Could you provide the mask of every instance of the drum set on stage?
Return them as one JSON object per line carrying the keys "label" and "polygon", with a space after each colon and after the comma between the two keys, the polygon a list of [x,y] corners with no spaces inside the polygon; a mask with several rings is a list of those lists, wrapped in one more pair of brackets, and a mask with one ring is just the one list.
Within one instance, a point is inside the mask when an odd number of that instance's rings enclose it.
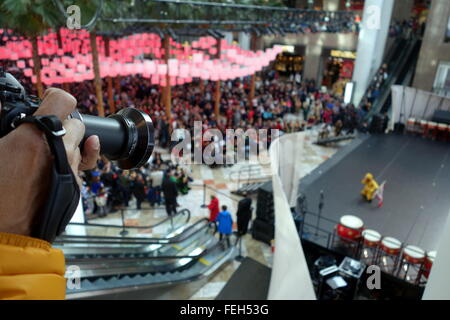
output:
{"label": "drum set on stage", "polygon": [[417,246],[405,244],[393,237],[388,236],[384,236],[375,230],[365,228],[362,219],[353,215],[345,215],[340,218],[339,222],[335,227],[332,247],[338,251],[359,260],[366,265],[378,265],[382,271],[390,274],[416,285],[424,285],[428,279],[437,251],[431,251],[427,252]]}

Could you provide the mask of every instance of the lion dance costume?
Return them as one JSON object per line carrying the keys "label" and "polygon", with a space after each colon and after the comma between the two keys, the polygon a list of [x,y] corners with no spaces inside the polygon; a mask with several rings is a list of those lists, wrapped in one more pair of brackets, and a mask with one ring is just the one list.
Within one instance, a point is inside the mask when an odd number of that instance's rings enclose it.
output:
{"label": "lion dance costume", "polygon": [[363,190],[361,192],[362,196],[368,201],[372,201],[375,196],[377,191],[379,187],[378,183],[376,182],[371,173],[367,173],[363,180],[360,182],[365,185],[364,186]]}

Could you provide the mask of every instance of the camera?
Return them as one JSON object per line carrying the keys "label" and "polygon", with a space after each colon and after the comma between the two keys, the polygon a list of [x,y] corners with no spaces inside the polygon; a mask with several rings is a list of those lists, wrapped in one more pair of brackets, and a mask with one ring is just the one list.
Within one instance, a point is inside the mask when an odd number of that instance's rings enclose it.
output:
{"label": "camera", "polygon": [[[134,108],[126,108],[106,118],[89,115],[81,114],[77,111],[73,112],[69,117],[78,119],[84,123],[85,127],[85,134],[81,146],[88,137],[92,135],[98,135],[100,142],[100,152],[110,160],[117,161],[118,165],[121,169],[129,169],[138,168],[147,163],[154,149],[154,127],[151,119],[146,113]],[[40,100],[36,97],[27,95],[24,88],[14,76],[0,68],[0,98],[2,106],[0,113],[0,138],[6,135],[13,130],[15,121],[19,120],[34,113],[40,105]]]}

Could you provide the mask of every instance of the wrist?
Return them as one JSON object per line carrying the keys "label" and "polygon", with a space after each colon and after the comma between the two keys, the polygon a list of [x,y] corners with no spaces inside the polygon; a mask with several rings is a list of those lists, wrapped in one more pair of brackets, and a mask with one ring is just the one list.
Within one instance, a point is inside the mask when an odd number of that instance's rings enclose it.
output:
{"label": "wrist", "polygon": [[[0,212],[11,218],[2,220],[0,226],[0,232],[6,232],[19,235],[29,236],[32,231],[32,226],[48,197],[48,187],[50,175],[51,161],[51,154],[44,135],[41,131],[30,124],[22,124],[1,140],[2,149],[5,153],[5,161],[9,162],[8,166],[0,171],[0,175],[2,182],[0,185],[0,194],[2,194],[2,201],[0,201]],[[16,151],[20,151],[20,157],[9,158],[18,152]]]}

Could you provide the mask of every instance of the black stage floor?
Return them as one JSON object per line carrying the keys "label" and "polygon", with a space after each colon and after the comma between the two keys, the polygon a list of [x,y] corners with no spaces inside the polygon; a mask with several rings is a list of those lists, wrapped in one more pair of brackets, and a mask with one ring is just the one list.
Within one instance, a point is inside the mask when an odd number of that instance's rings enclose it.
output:
{"label": "black stage floor", "polygon": [[235,272],[222,290],[216,298],[216,300],[266,300],[267,298],[270,282],[271,272],[270,268],[249,257],[246,257]]}
{"label": "black stage floor", "polygon": [[[435,250],[450,210],[450,144],[411,136],[390,134],[391,135],[375,135],[356,140],[341,150],[333,157],[300,181],[300,190],[306,195],[308,211],[317,212],[320,190],[324,191],[324,204],[322,216],[338,221],[342,215],[351,214],[360,217],[364,222],[366,228],[375,229],[383,235],[394,237],[407,244],[416,245],[426,250]],[[386,180],[383,208],[377,208],[377,200],[370,203],[362,199],[360,192],[363,186],[361,181],[367,172],[372,173],[379,184]],[[332,230],[333,224],[322,220],[320,227],[327,230]],[[317,220],[312,216],[307,216],[305,222],[315,225]]]}

